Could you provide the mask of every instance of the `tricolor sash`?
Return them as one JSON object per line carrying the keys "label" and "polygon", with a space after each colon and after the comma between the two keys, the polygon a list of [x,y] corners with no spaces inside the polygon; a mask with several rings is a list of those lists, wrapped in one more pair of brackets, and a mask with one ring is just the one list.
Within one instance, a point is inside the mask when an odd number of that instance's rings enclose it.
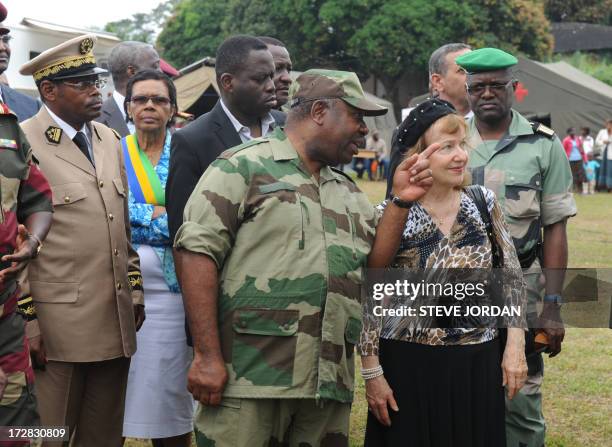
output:
{"label": "tricolor sash", "polygon": [[128,181],[130,190],[135,199],[136,203],[141,203],[161,206],[165,206],[165,194],[158,176],[155,170],[147,156],[139,147],[136,135],[128,135],[121,140],[123,150]]}

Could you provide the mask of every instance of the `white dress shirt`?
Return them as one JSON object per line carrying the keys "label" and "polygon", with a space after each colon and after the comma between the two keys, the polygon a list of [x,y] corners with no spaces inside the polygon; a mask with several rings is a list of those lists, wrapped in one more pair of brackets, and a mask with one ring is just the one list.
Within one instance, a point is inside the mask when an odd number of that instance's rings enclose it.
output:
{"label": "white dress shirt", "polygon": [[[112,95],[123,117],[124,121],[126,120],[126,114],[124,108],[125,97],[121,94],[118,91],[114,90]],[[134,123],[130,121],[126,121],[127,126],[131,135],[135,133],[135,127]]]}
{"label": "white dress shirt", "polygon": [[[241,140],[243,144],[255,138],[251,134],[250,128],[242,124],[237,120],[226,106],[221,98],[219,98],[220,103],[223,110],[230,120]],[[261,119],[261,133],[262,137],[266,136],[273,131],[274,127],[275,121],[272,115],[269,113]]]}

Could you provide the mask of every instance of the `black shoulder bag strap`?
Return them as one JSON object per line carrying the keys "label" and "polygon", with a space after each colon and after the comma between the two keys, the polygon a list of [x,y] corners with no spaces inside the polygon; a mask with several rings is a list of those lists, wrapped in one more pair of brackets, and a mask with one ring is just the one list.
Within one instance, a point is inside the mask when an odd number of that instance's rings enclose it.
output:
{"label": "black shoulder bag strap", "polygon": [[492,221],[482,189],[479,185],[470,185],[464,189],[468,195],[474,202],[477,207],[482,220],[483,220],[490,243],[492,251],[492,264],[493,268],[499,268],[504,266],[503,258],[503,254],[495,237]]}
{"label": "black shoulder bag strap", "polygon": [[[499,280],[499,273],[494,270],[503,267],[503,255],[494,233],[492,221],[482,189],[479,185],[470,185],[464,189],[468,195],[473,201],[477,207],[480,215],[485,225],[486,232],[490,242],[492,253],[492,260],[493,274],[492,287],[496,288],[500,294],[504,285]],[[506,344],[507,336],[507,329],[499,327],[500,352],[503,353]]]}

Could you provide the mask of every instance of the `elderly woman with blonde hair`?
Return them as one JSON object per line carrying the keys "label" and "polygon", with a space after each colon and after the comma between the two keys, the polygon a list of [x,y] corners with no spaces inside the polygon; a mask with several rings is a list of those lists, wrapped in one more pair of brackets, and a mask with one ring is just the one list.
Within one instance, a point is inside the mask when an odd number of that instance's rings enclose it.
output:
{"label": "elderly woman with blonde hair", "polygon": [[[504,385],[509,399],[514,396],[526,380],[527,370],[524,349],[524,318],[518,317],[504,321],[505,342],[500,343],[500,325],[487,326],[473,320],[470,327],[438,327],[440,320],[411,317],[378,316],[374,309],[380,302],[369,296],[364,302],[363,326],[360,347],[369,410],[365,446],[442,447],[497,447],[506,445],[504,415]],[[446,100],[431,99],[417,106],[399,127],[398,138],[408,158],[414,154],[428,153],[433,183],[417,202],[403,202],[393,195],[377,207],[385,211],[377,228],[375,243],[368,259],[368,268],[423,272],[432,269],[471,269],[490,272],[495,266],[504,272],[502,299],[506,306],[522,307],[525,297],[525,288],[518,259],[500,207],[493,193],[482,187],[468,187],[470,180],[466,170],[468,155],[465,121]]]}

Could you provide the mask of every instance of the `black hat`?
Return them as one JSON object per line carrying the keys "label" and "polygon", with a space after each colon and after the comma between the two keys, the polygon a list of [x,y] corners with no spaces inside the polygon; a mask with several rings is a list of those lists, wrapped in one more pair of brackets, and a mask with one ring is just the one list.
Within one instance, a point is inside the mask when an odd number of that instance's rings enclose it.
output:
{"label": "black hat", "polygon": [[8,12],[5,6],[0,1],[0,35],[4,35],[9,33],[10,31],[9,29],[4,26],[2,22],[7,18]]}
{"label": "black hat", "polygon": [[409,114],[399,126],[397,136],[397,141],[402,148],[408,148],[414,146],[419,139],[434,122],[443,117],[450,114],[457,113],[454,107],[450,102],[437,98],[433,98],[416,105]]}

